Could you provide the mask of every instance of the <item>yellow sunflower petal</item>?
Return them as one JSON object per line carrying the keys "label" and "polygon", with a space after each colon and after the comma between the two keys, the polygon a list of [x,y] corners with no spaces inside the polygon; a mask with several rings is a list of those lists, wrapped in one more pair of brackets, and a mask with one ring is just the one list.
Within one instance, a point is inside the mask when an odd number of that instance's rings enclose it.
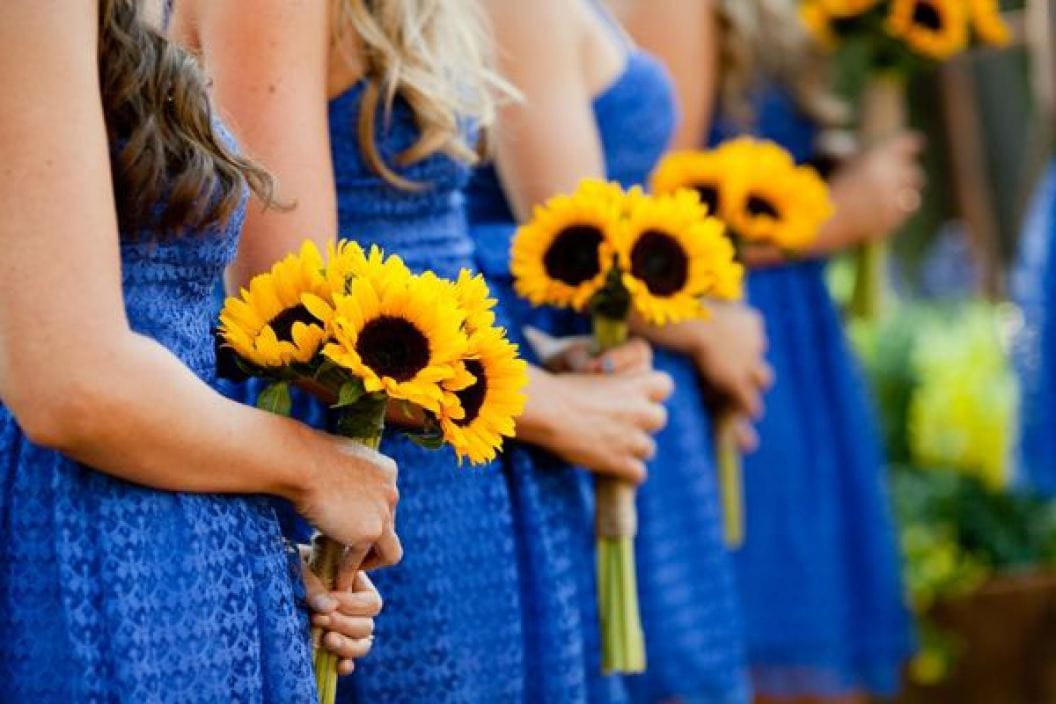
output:
{"label": "yellow sunflower petal", "polygon": [[227,298],[220,316],[220,334],[240,356],[258,366],[279,367],[294,363],[307,363],[314,359],[326,338],[324,327],[301,302],[306,295],[324,299],[329,296],[329,289],[323,276],[321,255],[313,243],[306,242],[297,254],[287,255],[267,272],[254,277],[248,287],[242,289],[239,296]]}
{"label": "yellow sunflower petal", "polygon": [[517,230],[511,249],[511,267],[517,292],[535,304],[583,309],[595,293],[601,289],[612,263],[613,243],[618,237],[623,199],[616,197],[618,185],[586,180],[574,194],[556,196],[536,208],[532,219]]}

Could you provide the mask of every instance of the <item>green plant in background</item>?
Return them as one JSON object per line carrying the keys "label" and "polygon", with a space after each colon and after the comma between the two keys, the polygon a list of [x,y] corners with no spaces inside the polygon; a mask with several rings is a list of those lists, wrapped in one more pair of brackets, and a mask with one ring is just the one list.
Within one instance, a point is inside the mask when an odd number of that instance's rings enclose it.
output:
{"label": "green plant in background", "polygon": [[976,303],[959,310],[955,316],[932,315],[918,332],[910,361],[916,385],[911,396],[906,420],[910,455],[914,465],[947,467],[976,477],[993,490],[1004,489],[1010,481],[1013,448],[1016,438],[1018,395],[1017,379],[1009,364],[1001,334],[1002,310],[986,303]]}
{"label": "green plant in background", "polygon": [[944,632],[930,618],[935,603],[971,594],[996,576],[1035,571],[1056,565],[1056,503],[1009,491],[1014,445],[1016,441],[1018,388],[1007,354],[1009,321],[1014,317],[1007,306],[978,301],[954,306],[919,302],[901,304],[891,317],[878,321],[851,323],[849,330],[874,389],[891,467],[892,502],[899,526],[908,598],[919,619],[920,651],[909,672],[919,684],[934,683],[946,678],[962,647],[953,634]]}

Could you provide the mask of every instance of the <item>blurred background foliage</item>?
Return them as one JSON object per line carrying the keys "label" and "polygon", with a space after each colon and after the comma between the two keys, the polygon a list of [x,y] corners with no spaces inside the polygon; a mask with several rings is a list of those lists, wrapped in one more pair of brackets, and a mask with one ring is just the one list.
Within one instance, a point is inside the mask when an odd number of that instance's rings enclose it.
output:
{"label": "blurred background foliage", "polygon": [[953,668],[965,645],[930,618],[936,604],[972,595],[993,580],[1048,571],[1056,565],[1056,503],[1013,488],[1018,398],[1017,382],[1008,354],[1017,318],[1014,306],[977,299],[958,303],[903,299],[894,313],[876,322],[851,324],[850,333],[872,385],[889,458],[892,505],[899,526],[907,597],[919,620],[920,653],[909,670],[918,684],[941,682]]}
{"label": "blurred background foliage", "polygon": [[[970,644],[934,617],[944,603],[971,602],[971,596],[1002,580],[1048,573],[1056,567],[1056,503],[1015,488],[1019,390],[1009,353],[1023,317],[1007,299],[1006,283],[1015,260],[1022,222],[1032,190],[1051,153],[1052,135],[1032,95],[1030,56],[1021,42],[1003,50],[975,50],[941,68],[915,76],[909,87],[910,121],[929,141],[924,161],[929,183],[921,210],[894,242],[894,277],[899,304],[877,322],[849,322],[849,333],[873,388],[890,465],[892,506],[900,528],[908,599],[919,618],[920,653],[910,667],[910,678],[920,684],[937,684],[948,677]],[[837,55],[839,89],[853,106],[867,71],[865,58],[852,44]],[[836,260],[830,268],[830,283],[837,300],[846,303],[854,280],[848,260]],[[1024,2],[1011,0],[1002,4],[1015,19]]]}

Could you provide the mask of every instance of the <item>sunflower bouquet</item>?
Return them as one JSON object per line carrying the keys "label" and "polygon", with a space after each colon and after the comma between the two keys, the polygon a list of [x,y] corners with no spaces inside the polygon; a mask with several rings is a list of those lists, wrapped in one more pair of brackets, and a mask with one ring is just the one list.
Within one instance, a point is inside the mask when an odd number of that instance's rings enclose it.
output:
{"label": "sunflower bouquet", "polygon": [[[651,186],[653,193],[662,194],[688,189],[696,192],[709,211],[726,224],[726,232],[740,258],[755,248],[775,249],[789,257],[795,257],[814,242],[821,226],[832,215],[833,207],[826,184],[813,168],[797,165],[789,153],[773,142],[743,137],[727,141],[714,150],[672,152],[662,159],[652,176]],[[743,479],[736,432],[740,419],[738,413],[726,412],[719,416],[715,441],[724,520],[724,538],[729,547],[739,547],[744,538]]]}
{"label": "sunflower bouquet", "polygon": [[[519,228],[512,243],[511,264],[517,292],[534,304],[570,308],[590,315],[596,352],[600,353],[626,342],[631,312],[657,326],[707,316],[704,298],[735,299],[741,296],[743,269],[734,259],[734,251],[719,222],[709,216],[697,193],[689,190],[653,197],[636,188],[628,192],[616,184],[586,179],[573,194],[556,196],[536,208],[531,221]],[[634,487],[617,479],[596,477],[596,511],[597,557],[603,669],[607,672],[642,672],[646,664],[639,612],[633,542],[638,529]]]}
{"label": "sunflower bouquet", "polygon": [[[862,93],[860,109],[860,131],[863,144],[869,146],[887,139],[904,128],[906,121],[906,78],[929,65],[948,60],[967,49],[973,41],[989,46],[1003,46],[1009,43],[1012,33],[1002,19],[998,0],[800,0],[799,15],[810,35],[824,48],[832,50],[843,44],[855,44],[863,47],[871,69],[871,76]],[[857,256],[857,274],[850,312],[857,317],[874,318],[883,310],[886,293],[884,276],[887,258],[886,245],[871,242],[860,249]]]}
{"label": "sunflower bouquet", "polygon": [[[310,241],[256,278],[236,297],[227,298],[220,316],[219,335],[245,373],[268,382],[257,398],[258,407],[289,416],[292,407],[291,386],[298,386],[331,403],[336,433],[377,450],[380,444],[387,414],[401,408],[409,425],[419,426],[406,434],[427,447],[451,446],[459,459],[475,464],[490,461],[514,430],[514,419],[523,411],[527,368],[502,328],[496,327],[489,291],[482,278],[463,270],[454,282],[429,272],[414,276],[397,256],[386,256],[376,247],[366,252],[358,244],[348,241],[329,247],[326,259]],[[328,588],[332,588],[343,547],[326,537],[316,536],[309,565]],[[319,647],[320,632],[314,632],[316,685],[323,703],[332,704],[336,695],[336,657]]]}

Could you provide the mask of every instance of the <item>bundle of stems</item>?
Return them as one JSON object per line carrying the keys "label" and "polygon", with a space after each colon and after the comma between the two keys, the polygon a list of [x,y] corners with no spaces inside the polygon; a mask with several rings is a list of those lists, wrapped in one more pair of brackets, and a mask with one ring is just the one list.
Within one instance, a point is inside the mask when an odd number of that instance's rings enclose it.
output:
{"label": "bundle of stems", "polygon": [[728,408],[721,411],[716,424],[715,435],[716,454],[721,504],[723,515],[723,536],[725,545],[729,548],[734,549],[741,547],[745,539],[743,484],[743,463],[738,441],[738,428],[741,421],[741,414]]}
{"label": "bundle of stems", "polygon": [[[860,137],[863,148],[869,148],[899,133],[906,126],[906,86],[904,77],[894,72],[879,72],[872,76],[866,86],[862,97],[860,121]],[[850,307],[850,316],[865,320],[875,320],[883,314],[888,305],[892,294],[887,276],[889,255],[889,244],[885,241],[867,242],[855,252],[856,277]]]}
{"label": "bundle of stems", "polygon": [[[598,475],[595,480],[596,496],[595,516],[597,543],[597,571],[602,644],[602,666],[605,673],[642,673],[646,666],[644,639],[641,623],[638,595],[634,542],[637,532],[636,486],[622,480]],[[628,338],[627,320],[614,319],[596,313],[593,317],[594,343],[598,354],[623,344]]]}

